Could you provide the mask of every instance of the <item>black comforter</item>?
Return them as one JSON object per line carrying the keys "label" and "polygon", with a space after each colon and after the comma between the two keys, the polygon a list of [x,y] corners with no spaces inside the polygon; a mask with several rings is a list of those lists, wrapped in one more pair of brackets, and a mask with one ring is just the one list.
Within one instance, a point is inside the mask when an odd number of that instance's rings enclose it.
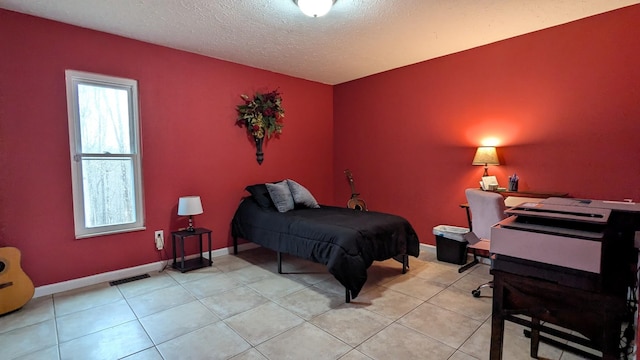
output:
{"label": "black comforter", "polygon": [[234,239],[242,238],[276,251],[286,253],[327,265],[329,271],[351,294],[353,298],[357,296],[367,279],[367,269],[374,260],[380,261],[401,255],[419,256],[419,241],[417,235],[409,222],[400,216],[370,211],[365,212],[344,208],[325,206],[318,208],[303,208],[281,213],[274,208],[265,209],[258,206],[251,196],[241,202],[232,220],[232,235]]}

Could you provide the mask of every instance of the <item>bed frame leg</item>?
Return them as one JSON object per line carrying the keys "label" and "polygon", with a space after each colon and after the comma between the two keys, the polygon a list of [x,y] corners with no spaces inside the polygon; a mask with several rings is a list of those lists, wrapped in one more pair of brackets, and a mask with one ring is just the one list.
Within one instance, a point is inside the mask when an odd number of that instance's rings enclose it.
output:
{"label": "bed frame leg", "polygon": [[348,288],[345,288],[346,297],[345,298],[346,303],[350,303],[351,298],[350,297],[350,293]]}
{"label": "bed frame leg", "polygon": [[281,252],[277,252],[277,259],[278,273],[281,274],[282,274],[282,259]]}
{"label": "bed frame leg", "polygon": [[233,237],[233,247],[234,255],[237,255],[238,253],[238,241],[237,237]]}
{"label": "bed frame leg", "polygon": [[403,265],[402,272],[404,274],[406,273],[409,267],[409,259],[407,254],[404,254],[402,258],[403,261],[402,262]]}

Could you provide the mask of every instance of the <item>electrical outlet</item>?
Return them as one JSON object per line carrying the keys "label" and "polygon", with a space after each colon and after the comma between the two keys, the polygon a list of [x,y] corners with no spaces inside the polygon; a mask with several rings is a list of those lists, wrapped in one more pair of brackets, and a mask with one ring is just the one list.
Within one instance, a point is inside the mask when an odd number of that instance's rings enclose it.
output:
{"label": "electrical outlet", "polygon": [[164,247],[164,237],[163,230],[158,230],[156,231],[155,232],[154,239],[156,246],[157,250],[162,250]]}

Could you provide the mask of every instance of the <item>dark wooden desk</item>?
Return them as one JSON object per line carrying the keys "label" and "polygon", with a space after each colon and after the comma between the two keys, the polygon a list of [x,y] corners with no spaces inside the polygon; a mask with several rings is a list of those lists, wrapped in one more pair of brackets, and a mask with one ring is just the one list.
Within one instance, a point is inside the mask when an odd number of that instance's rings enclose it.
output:
{"label": "dark wooden desk", "polygon": [[[599,274],[495,253],[491,271],[494,279],[490,360],[502,359],[504,321],[515,322],[531,329],[531,356],[536,358],[539,341],[543,341],[559,348],[576,353],[586,358],[611,360],[622,358],[627,360],[636,334],[634,327],[636,304],[634,293],[637,286],[638,253],[634,245],[635,232],[640,230],[640,211],[613,211],[609,217],[602,241]],[[574,347],[540,334],[544,333],[602,352],[602,357],[592,355]],[[543,321],[567,329],[563,331],[542,324]],[[581,334],[584,338],[573,335],[574,331]]]}
{"label": "dark wooden desk", "polygon": [[[602,352],[602,359],[610,360],[619,359],[620,354],[619,345],[622,325],[625,318],[626,303],[624,297],[613,296],[599,292],[588,291],[566,286],[540,279],[494,270],[490,271],[494,277],[491,345],[490,350],[490,360],[502,359],[504,324],[505,320],[517,323],[531,329],[528,333],[531,338],[530,356],[537,359],[538,345],[541,340],[554,346],[577,354],[588,359],[600,359],[600,357],[539,334],[544,333]],[[553,328],[541,324],[541,321],[553,324],[576,331],[586,337],[581,337]]]}
{"label": "dark wooden desk", "polygon": [[493,191],[500,194],[504,197],[512,196],[523,197],[538,198],[561,197],[568,197],[569,193],[565,192],[549,192],[535,191]]}

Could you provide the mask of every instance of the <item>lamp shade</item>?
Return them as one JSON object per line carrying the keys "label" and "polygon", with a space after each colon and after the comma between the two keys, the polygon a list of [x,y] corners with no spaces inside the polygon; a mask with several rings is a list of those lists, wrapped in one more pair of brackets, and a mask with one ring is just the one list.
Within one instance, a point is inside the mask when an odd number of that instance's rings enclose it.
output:
{"label": "lamp shade", "polygon": [[203,210],[201,200],[199,196],[186,196],[179,198],[178,209],[178,215],[182,216],[186,216],[202,214]]}
{"label": "lamp shade", "polygon": [[297,4],[301,11],[306,15],[310,17],[320,17],[326,15],[331,9],[335,0],[296,0]]}
{"label": "lamp shade", "polygon": [[492,146],[480,146],[477,150],[473,159],[472,165],[500,165],[499,159],[497,153],[496,148]]}

